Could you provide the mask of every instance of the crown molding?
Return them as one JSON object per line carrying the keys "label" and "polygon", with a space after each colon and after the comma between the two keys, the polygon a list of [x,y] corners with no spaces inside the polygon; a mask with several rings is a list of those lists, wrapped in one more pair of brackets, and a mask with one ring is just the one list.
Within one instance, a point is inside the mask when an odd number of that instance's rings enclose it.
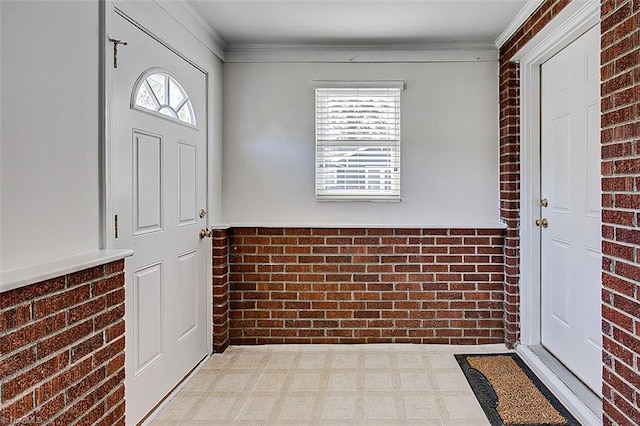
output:
{"label": "crown molding", "polygon": [[156,4],[164,10],[178,22],[190,33],[217,56],[220,60],[224,61],[226,56],[227,42],[209,23],[205,21],[193,7],[185,0],[168,1],[154,0]]}
{"label": "crown molding", "polygon": [[498,37],[494,43],[498,50],[504,45],[527,20],[544,2],[544,0],[529,0],[518,13],[505,29]]}
{"label": "crown molding", "polygon": [[391,43],[387,44],[375,43],[304,43],[282,44],[243,44],[231,43],[227,46],[225,63],[274,62],[338,62],[351,63],[374,62],[492,62],[498,60],[498,52],[492,43]]}
{"label": "crown molding", "polygon": [[[600,3],[592,0],[573,0],[548,24],[516,53],[511,60],[515,62],[533,62],[539,64],[547,60],[568,44],[567,40],[573,41],[590,28],[596,25],[600,22]],[[534,62],[531,58],[535,58]]]}

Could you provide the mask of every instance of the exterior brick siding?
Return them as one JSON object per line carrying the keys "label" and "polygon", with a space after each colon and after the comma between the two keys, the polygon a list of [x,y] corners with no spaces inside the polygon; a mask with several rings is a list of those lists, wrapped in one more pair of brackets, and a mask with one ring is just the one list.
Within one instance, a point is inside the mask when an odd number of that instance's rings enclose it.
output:
{"label": "exterior brick siding", "polygon": [[124,261],[119,261],[5,292],[0,295],[0,425],[25,424],[49,424],[68,425],[73,424],[124,425],[125,406],[124,397],[125,356],[124,351]]}
{"label": "exterior brick siding", "polygon": [[230,344],[303,343],[358,343],[391,342],[478,344],[503,342],[503,255],[504,231],[500,229],[402,229],[234,228],[229,231],[229,252]]}
{"label": "exterior brick siding", "polygon": [[603,344],[604,348],[603,393],[604,425],[640,424],[640,306],[640,1],[605,0],[601,2],[601,59],[602,159],[603,279]]}

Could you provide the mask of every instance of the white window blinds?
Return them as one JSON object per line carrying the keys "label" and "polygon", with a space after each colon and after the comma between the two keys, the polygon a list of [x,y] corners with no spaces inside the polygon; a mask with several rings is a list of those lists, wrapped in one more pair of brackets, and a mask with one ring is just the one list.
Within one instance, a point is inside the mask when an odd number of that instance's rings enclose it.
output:
{"label": "white window blinds", "polygon": [[400,199],[400,95],[405,83],[398,81],[386,81],[384,82],[315,82],[316,104],[316,198],[323,200],[382,200],[391,201]]}

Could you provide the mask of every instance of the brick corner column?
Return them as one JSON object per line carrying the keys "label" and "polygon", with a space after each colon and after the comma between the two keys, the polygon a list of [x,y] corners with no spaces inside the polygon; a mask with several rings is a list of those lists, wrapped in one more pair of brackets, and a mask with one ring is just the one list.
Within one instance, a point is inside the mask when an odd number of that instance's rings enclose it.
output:
{"label": "brick corner column", "polygon": [[212,269],[213,281],[213,353],[221,353],[225,351],[229,344],[229,246],[228,241],[229,233],[228,229],[217,229],[213,231],[213,238],[212,242],[213,248]]}

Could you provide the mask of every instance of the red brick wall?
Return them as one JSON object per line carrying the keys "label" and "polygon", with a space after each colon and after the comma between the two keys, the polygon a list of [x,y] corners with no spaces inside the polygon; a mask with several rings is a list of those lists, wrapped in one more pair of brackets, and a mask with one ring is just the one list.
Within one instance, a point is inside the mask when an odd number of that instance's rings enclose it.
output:
{"label": "red brick wall", "polygon": [[429,229],[396,229],[239,228],[230,230],[229,280],[230,290],[230,344],[294,343],[357,343],[390,342],[478,344],[503,342],[503,230]]}
{"label": "red brick wall", "polygon": [[213,241],[213,337],[213,351],[216,353],[222,353],[229,345],[229,260],[228,232],[225,228],[218,230],[214,230]]}
{"label": "red brick wall", "polygon": [[124,261],[119,261],[6,292],[0,294],[0,425],[23,424],[51,424],[68,425],[78,420],[78,424],[124,425],[125,404],[124,399]]}
{"label": "red brick wall", "polygon": [[601,4],[601,37],[602,149],[603,197],[602,201],[603,237],[603,310],[604,382],[603,387],[604,425],[618,424],[623,425],[640,423],[640,317],[640,33],[640,1],[604,0]]}
{"label": "red brick wall", "polygon": [[518,64],[510,62],[514,55],[571,1],[569,0],[546,0],[500,50],[499,92],[500,108],[500,205],[501,218],[508,226],[505,241],[505,340],[508,346],[514,346],[519,339],[519,302],[520,250],[519,225],[520,195],[520,162],[519,153],[520,149],[519,108],[519,69]]}

